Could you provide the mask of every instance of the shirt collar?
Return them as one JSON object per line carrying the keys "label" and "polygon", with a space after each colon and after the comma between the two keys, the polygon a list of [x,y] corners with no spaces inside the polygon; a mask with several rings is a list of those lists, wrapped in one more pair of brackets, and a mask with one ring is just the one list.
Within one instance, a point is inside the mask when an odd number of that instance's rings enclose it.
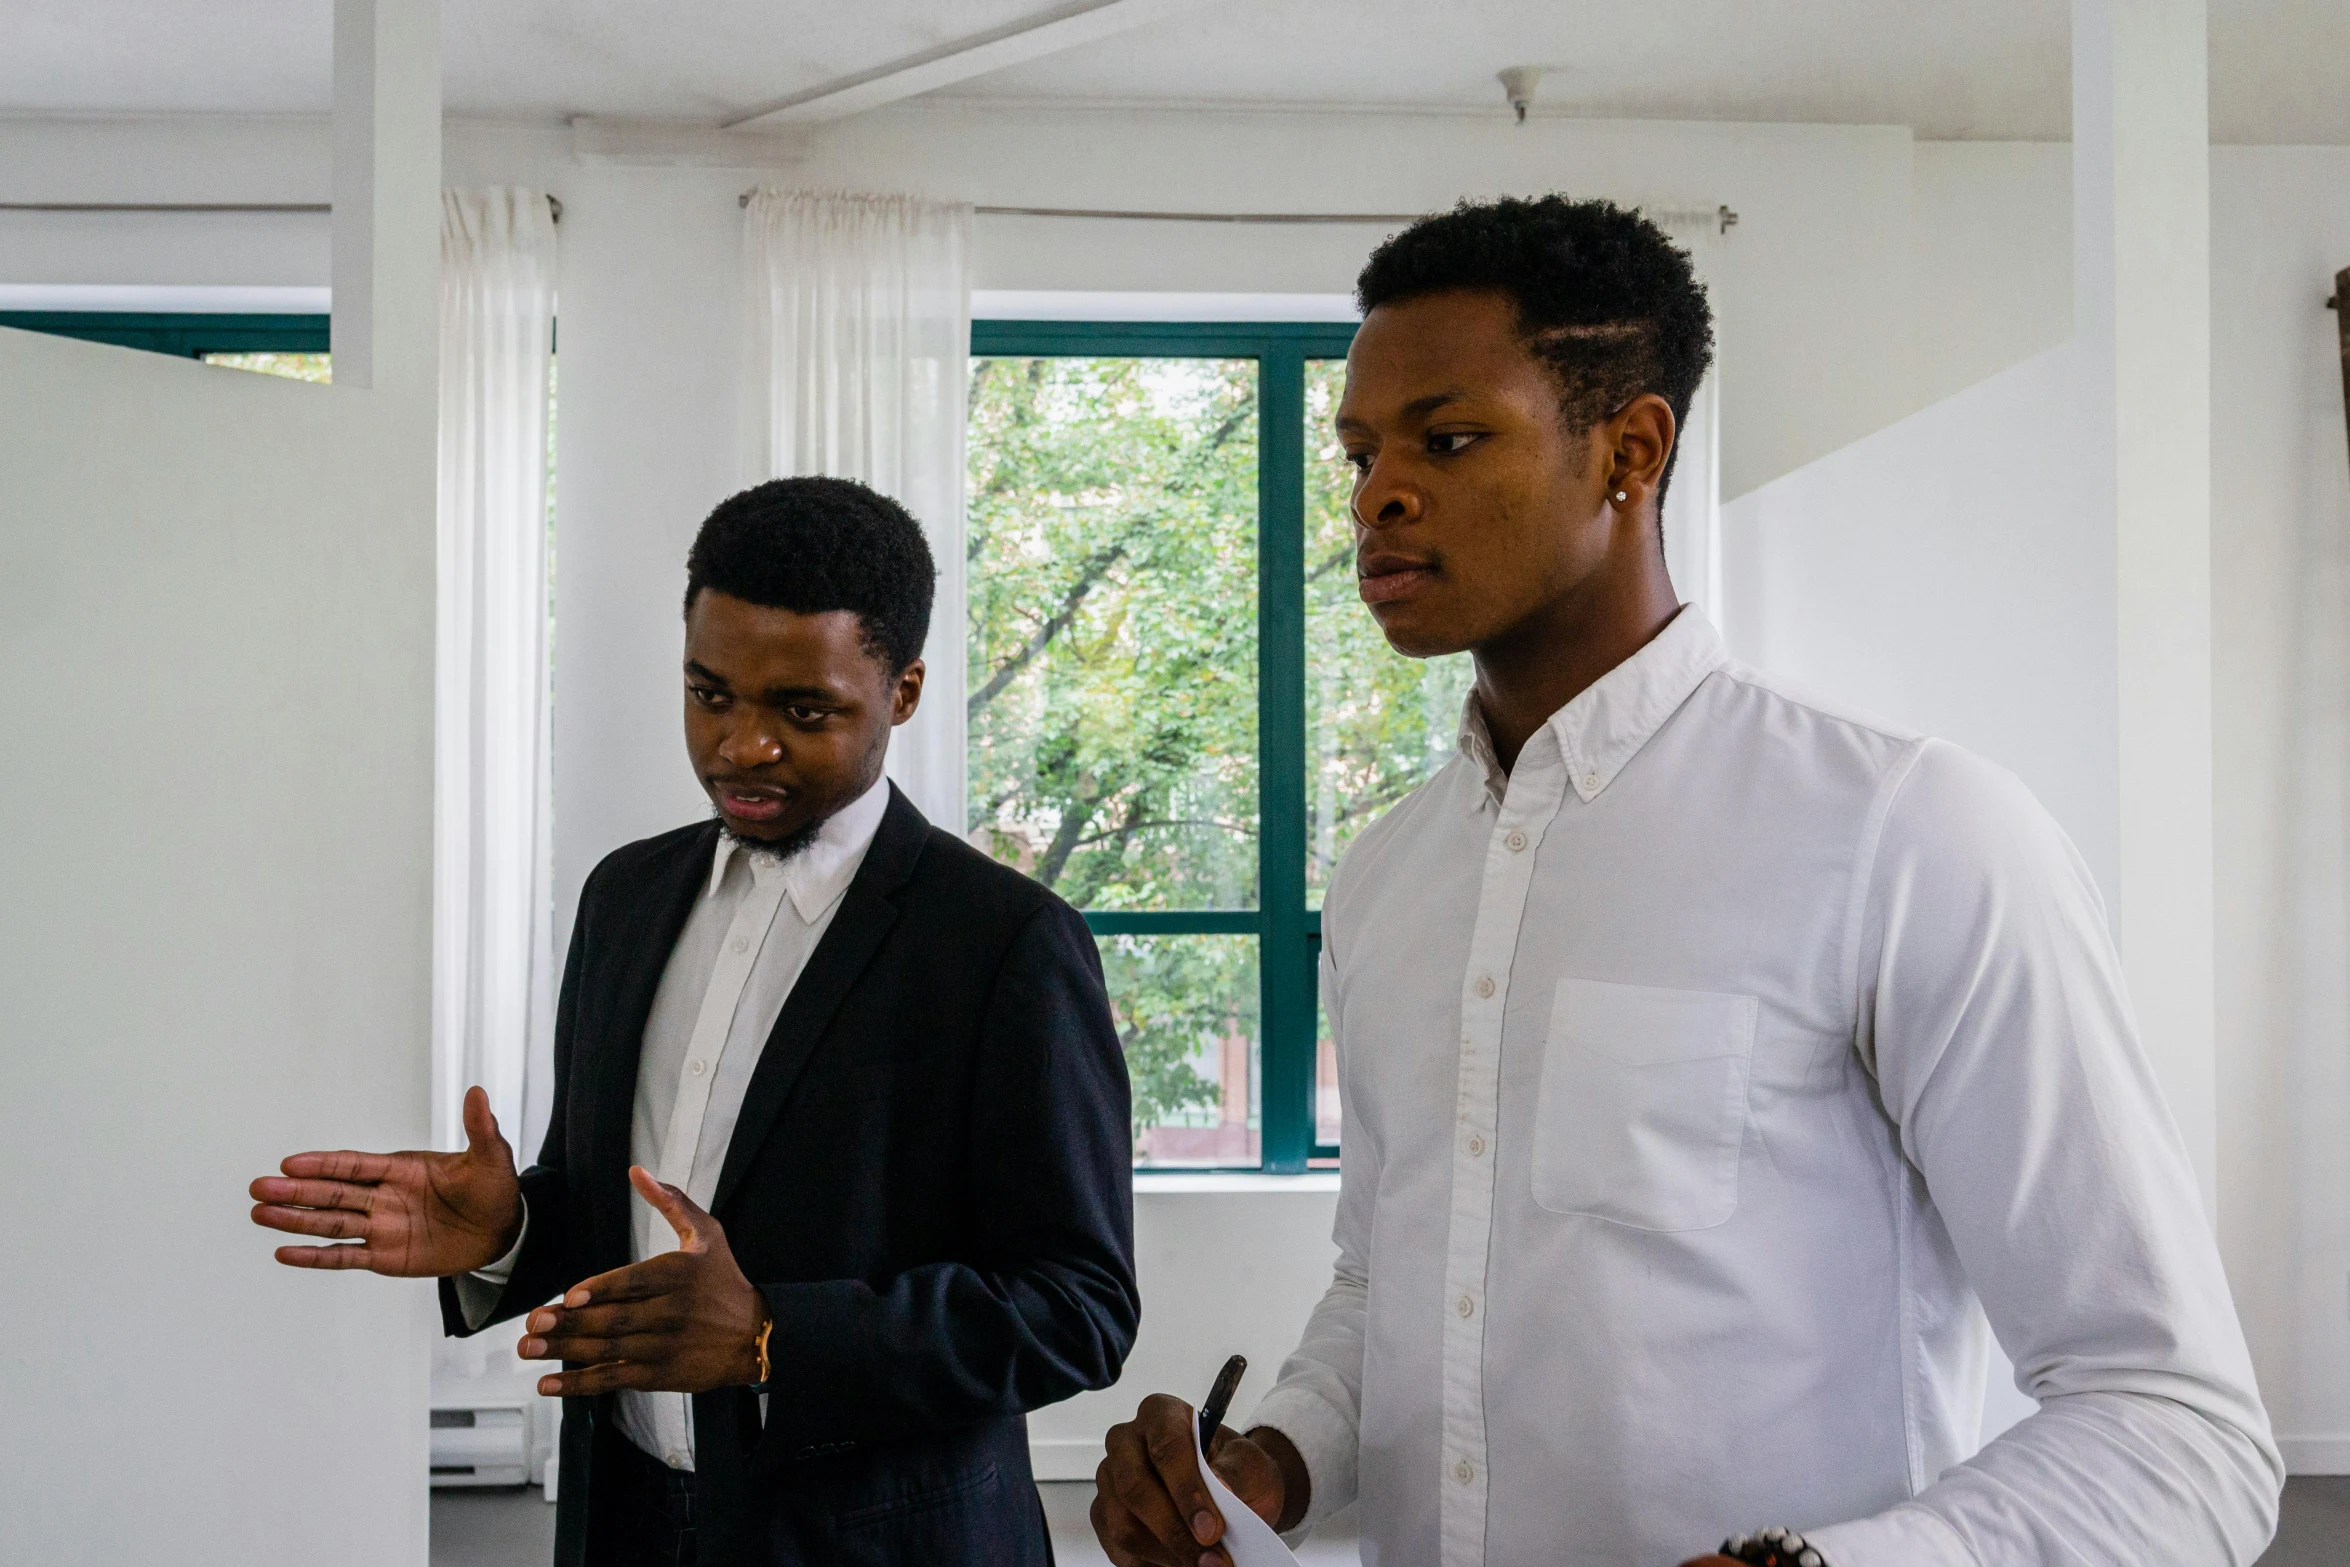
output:
{"label": "shirt collar", "polygon": [[877,832],[888,805],[890,785],[885,777],[821,824],[814,839],[799,853],[781,862],[771,855],[752,853],[730,834],[720,833],[707,892],[715,896],[736,856],[746,857],[755,885],[764,886],[778,876],[803,922],[812,923],[846,891]]}
{"label": "shirt collar", "polygon": [[[1521,766],[1545,734],[1554,741],[1572,788],[1587,802],[1597,796],[1710,674],[1730,659],[1717,633],[1696,605],[1684,605],[1655,637],[1556,712],[1520,755]],[[1501,770],[1473,688],[1466,699],[1457,743],[1461,754],[1480,769],[1491,797],[1504,797],[1509,777]]]}

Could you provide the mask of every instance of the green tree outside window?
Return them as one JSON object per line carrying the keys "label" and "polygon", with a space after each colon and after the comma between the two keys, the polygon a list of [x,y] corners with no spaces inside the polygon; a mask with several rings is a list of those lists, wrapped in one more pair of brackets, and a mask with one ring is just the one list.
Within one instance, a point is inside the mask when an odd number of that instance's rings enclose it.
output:
{"label": "green tree outside window", "polygon": [[1336,1062],[1314,996],[1321,890],[1348,841],[1452,754],[1467,660],[1409,661],[1391,653],[1355,594],[1348,498],[1352,477],[1329,434],[1352,326],[978,322],[974,329],[969,432],[967,670],[971,841],[1084,909],[1095,930],[1134,1089],[1138,1165],[1296,1170],[1337,1156]]}

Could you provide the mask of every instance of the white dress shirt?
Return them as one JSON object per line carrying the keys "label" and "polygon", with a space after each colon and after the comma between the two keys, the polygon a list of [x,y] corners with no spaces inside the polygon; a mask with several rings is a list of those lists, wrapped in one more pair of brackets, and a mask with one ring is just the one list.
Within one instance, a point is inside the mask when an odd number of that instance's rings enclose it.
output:
{"label": "white dress shirt", "polygon": [[[825,821],[810,845],[788,860],[749,851],[725,834],[718,841],[708,886],[694,906],[667,961],[643,1035],[631,1125],[630,1159],[706,1208],[711,1202],[751,1077],[788,997],[867,853],[889,803],[886,779]],[[618,1399],[619,1428],[638,1447],[676,1470],[693,1468],[691,1396],[623,1390]],[[477,1324],[492,1310],[521,1248],[520,1239],[504,1259],[456,1284],[468,1321]],[[667,1220],[632,1192],[632,1262],[677,1249],[678,1237]]]}
{"label": "white dress shirt", "polygon": [[[1655,640],[1557,713],[1502,775],[1471,698],[1459,756],[1360,837],[1333,878],[1324,909],[1324,998],[1341,1056],[1343,1170],[1335,1280],[1255,1418],[1293,1440],[1312,1474],[1311,1522],[1359,1496],[1366,1567],[1668,1567],[1763,1526],[1801,1529],[1835,1567],[2022,1567],[2061,1563],[2249,1563],[2269,1538],[2281,1469],[2188,1160],[2137,1042],[2099,895],[2073,847],[2014,777],[1954,747],[1833,710],[1733,663],[1697,610],[1685,609]],[[1997,1332],[2040,1411],[1976,1453],[1990,1333]]]}

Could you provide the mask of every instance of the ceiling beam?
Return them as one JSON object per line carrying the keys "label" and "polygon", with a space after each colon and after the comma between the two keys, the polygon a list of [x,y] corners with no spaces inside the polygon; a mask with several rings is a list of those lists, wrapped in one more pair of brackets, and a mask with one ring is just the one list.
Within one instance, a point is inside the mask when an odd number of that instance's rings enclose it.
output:
{"label": "ceiling beam", "polygon": [[754,123],[807,124],[839,119],[1150,24],[1199,7],[1211,0],[1073,0],[1003,25],[741,111],[721,122],[723,129],[735,130]]}

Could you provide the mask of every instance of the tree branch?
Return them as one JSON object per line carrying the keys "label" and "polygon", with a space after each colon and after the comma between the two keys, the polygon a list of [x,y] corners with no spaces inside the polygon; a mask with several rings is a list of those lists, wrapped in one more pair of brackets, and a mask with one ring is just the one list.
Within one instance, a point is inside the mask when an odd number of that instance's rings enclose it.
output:
{"label": "tree branch", "polygon": [[1071,856],[1079,845],[1093,813],[1089,809],[1065,810],[1054,836],[1039,859],[1034,874],[1035,879],[1047,889],[1053,888]]}
{"label": "tree branch", "polygon": [[1318,564],[1311,567],[1307,570],[1305,579],[1309,584],[1318,580],[1342,566],[1351,564],[1355,555],[1355,548],[1351,542],[1338,549]]}
{"label": "tree branch", "polygon": [[1207,819],[1163,819],[1159,820],[1131,820],[1116,827],[1092,834],[1080,840],[1078,847],[1089,847],[1095,844],[1115,839],[1123,844],[1135,835],[1144,831],[1173,827],[1207,827],[1246,837],[1257,837],[1257,829],[1243,824]]}
{"label": "tree branch", "polygon": [[1012,682],[1027,665],[1044,652],[1054,638],[1072,624],[1084,599],[1127,551],[1122,542],[1096,554],[1065,595],[1062,604],[985,683],[967,699],[967,717],[974,717]]}

